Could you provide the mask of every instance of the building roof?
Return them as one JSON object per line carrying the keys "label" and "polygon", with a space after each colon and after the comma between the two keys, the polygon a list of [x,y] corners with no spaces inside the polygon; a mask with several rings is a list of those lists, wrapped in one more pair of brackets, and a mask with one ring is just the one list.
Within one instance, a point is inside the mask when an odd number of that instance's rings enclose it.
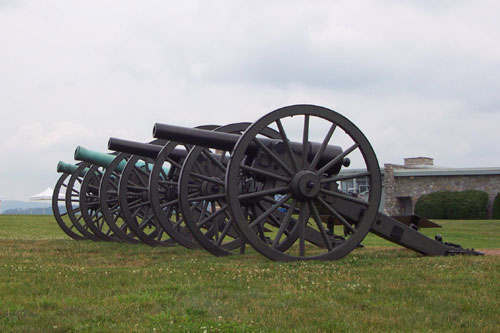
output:
{"label": "building roof", "polygon": [[494,175],[500,175],[500,168],[435,168],[419,169],[394,169],[394,177],[407,177],[411,176],[415,177],[428,176],[471,176]]}

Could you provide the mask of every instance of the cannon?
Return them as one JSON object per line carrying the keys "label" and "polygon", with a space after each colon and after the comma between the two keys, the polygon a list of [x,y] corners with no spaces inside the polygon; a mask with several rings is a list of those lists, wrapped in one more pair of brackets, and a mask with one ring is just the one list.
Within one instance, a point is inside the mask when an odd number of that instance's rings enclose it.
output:
{"label": "cannon", "polygon": [[[276,110],[264,116],[248,127],[241,135],[187,128],[163,124],[154,124],[153,137],[170,141],[158,155],[150,177],[150,198],[158,218],[172,210],[169,204],[177,202],[159,198],[161,186],[157,180],[160,169],[165,161],[169,162],[168,153],[177,144],[187,144],[231,152],[230,158],[225,171],[224,182],[212,179],[212,184],[224,188],[224,194],[215,193],[208,195],[223,212],[217,214],[228,213],[229,218],[245,241],[260,253],[273,260],[285,261],[300,260],[336,260],[342,258],[359,245],[369,231],[390,241],[426,255],[473,254],[477,252],[427,237],[414,228],[379,212],[382,186],[377,158],[367,138],[351,121],[336,112],[322,107],[310,105],[295,105]],[[365,198],[354,197],[341,191],[337,182],[357,177],[366,177],[370,186]],[[321,247],[308,240],[307,233],[311,228],[321,236]],[[342,168],[349,167],[352,163],[364,171],[347,175],[341,173]],[[268,138],[261,134],[267,127],[279,132],[279,138]],[[217,211],[195,223],[202,224],[207,219],[216,217]],[[332,219],[322,219],[321,214],[328,214]],[[285,213],[282,219],[277,218],[277,212]],[[180,223],[178,219],[171,222],[173,226]],[[225,204],[218,200],[225,197]],[[176,165],[181,169],[185,166]]]}

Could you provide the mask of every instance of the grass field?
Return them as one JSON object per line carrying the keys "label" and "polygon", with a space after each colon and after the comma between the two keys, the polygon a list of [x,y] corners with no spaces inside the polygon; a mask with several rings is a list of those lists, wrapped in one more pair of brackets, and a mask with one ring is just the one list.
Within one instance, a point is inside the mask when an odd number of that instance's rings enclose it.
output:
{"label": "grass field", "polygon": [[[216,258],[203,251],[180,248],[152,248],[148,246],[71,240],[61,232],[51,216],[0,216],[0,331],[125,331],[149,332],[164,331],[308,331],[463,331],[499,332],[500,323],[500,256],[464,257],[425,257],[393,245],[371,234],[363,241],[364,246],[337,262],[275,263],[253,252],[243,256]],[[500,248],[500,221],[436,221],[445,227],[426,231],[430,234],[441,233],[445,240],[480,249]]]}

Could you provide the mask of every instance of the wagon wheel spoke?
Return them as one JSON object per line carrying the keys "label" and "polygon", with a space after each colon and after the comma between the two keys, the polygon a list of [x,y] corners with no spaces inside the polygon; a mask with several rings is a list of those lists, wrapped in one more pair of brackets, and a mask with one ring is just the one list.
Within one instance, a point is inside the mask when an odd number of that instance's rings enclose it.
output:
{"label": "wagon wheel spoke", "polygon": [[254,173],[260,175],[273,178],[287,183],[291,180],[291,178],[282,176],[274,173],[259,169],[245,165],[241,164],[243,165],[240,165],[241,169],[250,173]]}
{"label": "wagon wheel spoke", "polygon": [[202,220],[199,220],[197,224],[199,228],[203,227],[204,226],[210,221],[215,218],[219,215],[223,213],[227,208],[227,205],[224,205],[224,206],[207,216]]}
{"label": "wagon wheel spoke", "polygon": [[295,154],[293,152],[290,146],[288,137],[287,136],[280,119],[277,119],[275,122],[277,126],[283,142],[287,153],[292,164],[293,170],[293,171],[297,171],[299,169]]}
{"label": "wagon wheel spoke", "polygon": [[239,199],[242,200],[258,197],[266,196],[268,195],[279,194],[288,192],[289,188],[289,186],[281,186],[283,187],[278,187],[276,188],[252,192],[239,195]]}
{"label": "wagon wheel spoke", "polygon": [[308,114],[305,114],[304,117],[303,131],[302,146],[302,168],[304,169],[307,165],[307,158],[309,154],[309,121],[310,119]]}
{"label": "wagon wheel spoke", "polygon": [[330,140],[338,124],[334,123],[331,126],[320,147],[316,153],[311,164],[311,169],[315,169],[320,159],[323,155],[324,151]]}
{"label": "wagon wheel spoke", "polygon": [[217,246],[220,246],[228,233],[233,224],[233,223],[232,219],[229,219],[226,224],[218,239],[216,243]]}
{"label": "wagon wheel spoke", "polygon": [[253,142],[255,142],[259,148],[263,150],[272,159],[290,176],[294,174],[293,172],[280,157],[273,152],[267,147],[258,139],[254,137]]}
{"label": "wagon wheel spoke", "polygon": [[[221,161],[219,161],[211,152],[206,149],[204,149],[201,153],[204,157],[214,163],[215,166],[219,169],[224,172],[226,171],[226,166],[223,165]],[[221,156],[222,159],[224,156],[224,151],[223,154]],[[209,167],[212,163],[208,163]]]}
{"label": "wagon wheel spoke", "polygon": [[193,177],[207,181],[221,186],[224,186],[225,184],[224,182],[214,177],[209,177],[199,173],[194,173],[193,171],[192,175]]}
{"label": "wagon wheel spoke", "polygon": [[291,219],[291,217],[294,211],[297,204],[297,200],[293,200],[291,205],[287,212],[273,241],[272,246],[274,248],[276,248],[279,243],[282,236],[284,232],[288,229]]}
{"label": "wagon wheel spoke", "polygon": [[221,194],[215,194],[203,196],[197,197],[192,197],[187,200],[190,202],[191,202],[203,200],[215,200],[220,199],[225,197],[225,194],[223,193]]}
{"label": "wagon wheel spoke", "polygon": [[343,217],[330,205],[324,200],[322,198],[318,197],[317,199],[320,203],[324,207],[337,219],[349,230],[352,232],[354,232],[356,231],[350,223]]}
{"label": "wagon wheel spoke", "polygon": [[253,227],[259,224],[265,220],[270,214],[276,210],[285,202],[289,199],[291,198],[291,194],[287,194],[280,199],[264,212],[260,214],[257,218],[250,223],[250,227]]}
{"label": "wagon wheel spoke", "polygon": [[333,248],[325,229],[323,223],[320,218],[318,210],[313,201],[309,201],[308,203],[309,207],[312,212],[312,214],[314,221],[315,221],[325,245],[330,252]]}
{"label": "wagon wheel spoke", "polygon": [[299,242],[299,256],[301,257],[305,257],[306,253],[305,242],[305,228],[310,215],[307,208],[305,203],[302,203],[300,213],[298,218]]}

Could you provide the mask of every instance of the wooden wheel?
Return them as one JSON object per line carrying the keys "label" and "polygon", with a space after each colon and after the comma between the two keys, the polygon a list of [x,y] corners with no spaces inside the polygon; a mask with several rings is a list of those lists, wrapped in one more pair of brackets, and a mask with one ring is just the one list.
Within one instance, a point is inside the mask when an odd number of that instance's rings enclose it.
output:
{"label": "wooden wheel", "polygon": [[129,154],[121,153],[117,155],[106,169],[101,179],[99,189],[99,199],[101,212],[107,225],[113,232],[115,234],[123,240],[132,243],[139,243],[140,241],[132,231],[129,226],[127,219],[125,219],[119,202],[118,188],[124,166],[130,157]]}
{"label": "wooden wheel", "polygon": [[[132,155],[128,160],[126,165],[121,173],[118,189],[119,204],[121,209],[122,215],[128,226],[141,241],[152,246],[171,246],[178,244],[170,238],[161,225],[154,212],[149,199],[149,179],[154,162],[153,159]],[[165,144],[165,140],[154,140],[151,144]]]}
{"label": "wooden wheel", "polygon": [[99,191],[101,180],[106,169],[100,166],[92,165],[83,179],[80,189],[80,195],[79,199],[82,217],[90,230],[101,240],[108,241],[123,241],[124,239],[120,237],[120,235],[114,232],[105,221],[103,213],[101,209]]}
{"label": "wooden wheel", "polygon": [[68,215],[67,211],[62,212],[60,208],[60,202],[62,201],[64,206],[65,196],[68,186],[69,179],[71,178],[71,174],[63,173],[60,177],[56,184],[53,192],[52,201],[52,208],[55,219],[62,231],[66,233],[70,237],[76,240],[82,240],[87,239],[75,226]]}
{"label": "wooden wheel", "polygon": [[[226,198],[231,216],[237,224],[240,231],[252,247],[270,259],[282,261],[320,259],[331,260],[340,259],[356,247],[369,231],[377,216],[381,194],[380,172],[376,156],[369,142],[360,130],[345,117],[329,109],[310,105],[296,105],[276,110],[259,119],[246,130],[238,141],[232,153],[226,174]],[[351,196],[338,187],[338,181],[366,176],[368,189],[363,198]],[[362,208],[363,214],[356,219],[339,213],[336,208],[339,202],[345,200]],[[273,142],[265,141],[259,133],[265,127],[275,128],[280,134],[280,139]],[[322,246],[311,245],[307,238],[308,226],[320,233]],[[345,177],[340,173],[341,169],[349,165],[349,158],[361,171]],[[250,200],[263,209],[252,216],[245,212],[244,203]],[[285,251],[278,249],[279,243],[289,238],[296,244]],[[276,221],[272,221],[272,213],[282,211],[285,215],[276,228]],[[321,218],[321,212],[331,216],[334,221],[331,226]],[[289,236],[285,232],[290,226],[294,217],[298,218]]]}
{"label": "wooden wheel", "polygon": [[82,162],[71,176],[67,184],[65,198],[65,202],[67,214],[75,227],[82,235],[88,239],[96,241],[101,240],[89,227],[83,218],[80,202],[80,196],[81,186],[84,176],[86,176],[92,164],[86,162]]}
{"label": "wooden wheel", "polygon": [[[245,243],[241,238],[234,222],[230,217],[225,196],[224,178],[229,157],[229,152],[211,150],[207,148],[196,146],[189,153],[183,163],[179,179],[179,202],[182,214],[189,229],[201,246],[214,255],[220,256],[238,253],[244,250]],[[213,131],[236,134],[240,135],[251,123],[237,123],[219,127]],[[279,138],[279,133],[270,129],[264,129],[263,132],[266,137],[273,138]]]}

